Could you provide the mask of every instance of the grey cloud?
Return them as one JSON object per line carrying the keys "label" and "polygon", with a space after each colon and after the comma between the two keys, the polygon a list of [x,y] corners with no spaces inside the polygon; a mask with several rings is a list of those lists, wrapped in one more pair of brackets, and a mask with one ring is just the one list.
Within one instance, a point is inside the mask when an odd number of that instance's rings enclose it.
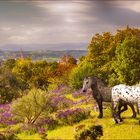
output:
{"label": "grey cloud", "polygon": [[[34,44],[32,43],[41,44],[50,44],[55,42],[56,44],[65,43],[72,43],[79,42],[88,43],[92,35],[97,32],[112,31],[116,30],[116,28],[128,25],[135,26],[140,26],[140,13],[125,7],[121,6],[121,0],[120,5],[113,1],[91,1],[81,0],[79,1],[71,1],[67,2],[61,1],[40,1],[42,2],[28,1],[0,1],[0,44],[11,44],[11,43],[15,44],[18,42],[18,44]],[[60,12],[56,11],[50,7],[55,8],[52,6],[59,4],[63,4],[66,3],[70,5],[73,4],[77,7],[73,10],[68,10],[64,12]],[[16,42],[9,40],[15,38],[19,36],[19,41]],[[39,31],[34,32],[34,29],[39,29]],[[140,2],[134,1],[135,2],[140,5]],[[20,37],[23,37],[23,40],[20,40]],[[24,41],[24,37],[28,39]]]}

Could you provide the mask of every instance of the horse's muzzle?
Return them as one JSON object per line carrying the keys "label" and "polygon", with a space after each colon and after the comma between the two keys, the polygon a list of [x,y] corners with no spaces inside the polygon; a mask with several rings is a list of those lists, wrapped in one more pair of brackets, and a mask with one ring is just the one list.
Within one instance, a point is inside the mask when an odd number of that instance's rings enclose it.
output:
{"label": "horse's muzzle", "polygon": [[86,92],[85,88],[84,90],[81,91]]}

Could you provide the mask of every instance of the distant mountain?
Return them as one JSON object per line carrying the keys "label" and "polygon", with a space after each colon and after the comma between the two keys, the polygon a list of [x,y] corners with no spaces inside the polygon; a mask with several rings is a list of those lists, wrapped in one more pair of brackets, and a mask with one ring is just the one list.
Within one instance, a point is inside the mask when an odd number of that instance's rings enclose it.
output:
{"label": "distant mountain", "polygon": [[57,44],[25,44],[27,45],[23,44],[25,45],[19,44],[20,45],[16,44],[12,44],[0,46],[0,50],[5,51],[3,50],[14,51],[18,51],[22,48],[23,51],[28,51],[43,50],[86,50],[87,48],[87,43],[61,43]]}
{"label": "distant mountain", "polygon": [[[26,57],[30,57],[34,60],[42,60],[42,59],[50,61],[56,61],[61,57],[65,55],[71,55],[76,58],[78,59],[79,58],[82,56],[85,56],[87,52],[86,50],[61,50],[63,51],[59,50],[57,51],[49,50],[41,50],[37,51],[24,51],[22,52],[22,56]],[[21,57],[21,52],[19,51],[12,51],[14,50],[10,51],[9,50],[7,51],[0,51],[0,59],[16,58],[17,58]]]}

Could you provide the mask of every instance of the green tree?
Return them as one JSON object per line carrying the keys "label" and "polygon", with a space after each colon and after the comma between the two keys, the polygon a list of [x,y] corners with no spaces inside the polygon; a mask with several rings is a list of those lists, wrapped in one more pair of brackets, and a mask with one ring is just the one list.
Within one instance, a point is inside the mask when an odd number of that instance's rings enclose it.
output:
{"label": "green tree", "polygon": [[85,77],[94,75],[94,71],[95,72],[93,68],[93,65],[90,63],[84,61],[72,70],[69,76],[69,85],[74,88],[77,89],[81,88],[83,83],[83,81]]}
{"label": "green tree", "polygon": [[48,75],[47,70],[49,66],[47,62],[42,60],[38,61],[37,61],[33,63],[32,68],[32,75],[30,79],[29,78],[29,83],[30,87],[34,87],[38,88],[47,89],[49,83],[48,80]]}
{"label": "green tree", "polygon": [[19,82],[16,77],[11,71],[12,70],[8,69],[5,65],[2,65],[0,69],[0,99],[1,97],[0,103],[3,104],[9,102],[10,102],[14,99],[15,99],[20,96],[19,92],[20,90],[20,86]]}
{"label": "green tree", "polygon": [[140,39],[138,37],[134,36],[129,36],[125,38],[125,39],[121,44],[117,46],[116,51],[116,61],[114,61],[114,69],[117,74],[118,78],[118,80],[122,83],[126,83],[130,85],[135,84],[140,80]]}
{"label": "green tree", "polygon": [[30,58],[25,58],[27,59],[19,59],[17,60],[15,65],[12,70],[12,71],[16,76],[19,81],[21,81],[24,86],[25,90],[27,88],[29,88],[29,82],[30,84],[29,79],[31,78],[32,74],[32,66],[33,64]]}

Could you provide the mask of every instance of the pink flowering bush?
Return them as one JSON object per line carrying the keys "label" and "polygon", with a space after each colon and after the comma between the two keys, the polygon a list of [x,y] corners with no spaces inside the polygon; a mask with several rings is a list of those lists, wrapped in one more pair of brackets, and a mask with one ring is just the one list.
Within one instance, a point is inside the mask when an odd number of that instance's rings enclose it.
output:
{"label": "pink flowering bush", "polygon": [[45,117],[38,120],[35,124],[36,126],[40,128],[40,127],[44,126],[48,126],[47,127],[48,130],[52,130],[56,128],[59,124],[58,125],[58,120],[57,120],[52,117],[48,117],[50,116],[46,117]]}
{"label": "pink flowering bush", "polygon": [[14,116],[11,111],[11,104],[0,104],[0,125],[6,126],[16,124],[17,122],[14,117]]}
{"label": "pink flowering bush", "polygon": [[64,111],[58,111],[57,115],[56,113],[56,118],[59,119],[60,123],[62,124],[71,125],[75,123],[80,122],[80,121],[85,119],[89,117],[90,115],[90,111],[80,108],[75,108],[77,109],[68,109]]}

